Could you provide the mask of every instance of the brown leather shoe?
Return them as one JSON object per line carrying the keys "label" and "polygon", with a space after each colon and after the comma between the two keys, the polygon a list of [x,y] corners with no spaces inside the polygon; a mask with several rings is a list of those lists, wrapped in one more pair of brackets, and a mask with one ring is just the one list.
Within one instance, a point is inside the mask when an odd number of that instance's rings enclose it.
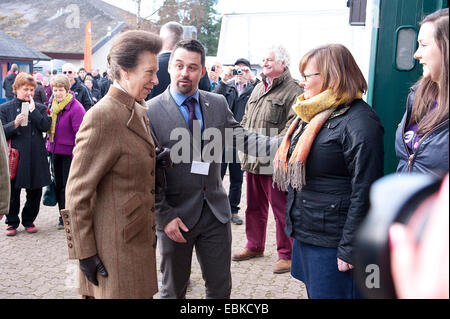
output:
{"label": "brown leather shoe", "polygon": [[273,269],[273,273],[278,274],[287,273],[285,272],[290,272],[291,268],[291,260],[287,260],[279,259],[275,264]]}
{"label": "brown leather shoe", "polygon": [[254,252],[249,250],[245,248],[244,247],[241,251],[232,255],[232,260],[235,261],[241,261],[246,260],[257,257],[263,257],[263,253],[261,252]]}

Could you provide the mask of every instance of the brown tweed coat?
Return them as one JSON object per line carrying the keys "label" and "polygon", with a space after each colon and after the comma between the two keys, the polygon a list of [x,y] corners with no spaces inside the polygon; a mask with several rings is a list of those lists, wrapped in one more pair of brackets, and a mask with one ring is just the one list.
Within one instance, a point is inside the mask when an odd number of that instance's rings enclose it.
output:
{"label": "brown tweed coat", "polygon": [[154,211],[155,175],[155,148],[149,129],[145,106],[135,103],[134,99],[118,88],[111,86],[107,95],[86,113],[76,137],[76,144],[66,189],[66,210],[62,210],[70,259],[82,259],[98,254],[108,272],[108,278],[97,274],[99,286],[92,285],[80,270],[79,294],[99,298],[152,298],[157,291],[155,216]]}

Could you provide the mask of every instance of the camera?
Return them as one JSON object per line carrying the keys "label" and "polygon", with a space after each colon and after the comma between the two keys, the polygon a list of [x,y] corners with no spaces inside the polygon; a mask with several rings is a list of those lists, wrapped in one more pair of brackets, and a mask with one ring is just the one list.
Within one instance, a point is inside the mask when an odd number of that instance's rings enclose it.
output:
{"label": "camera", "polygon": [[211,68],[211,72],[215,72],[216,70],[216,66],[212,66]]}
{"label": "camera", "polygon": [[371,207],[367,216],[356,234],[355,273],[359,291],[365,298],[386,299],[397,299],[391,269],[389,238],[389,228],[394,223],[400,223],[408,226],[415,235],[415,240],[419,243],[431,211],[420,206],[432,195],[438,192],[442,181],[433,176],[422,174],[396,175],[392,174],[384,177],[374,183],[370,192],[370,201]]}
{"label": "camera", "polygon": [[238,68],[239,69],[233,69],[232,72],[233,76],[238,75],[242,75],[243,73],[243,71],[242,70]]}

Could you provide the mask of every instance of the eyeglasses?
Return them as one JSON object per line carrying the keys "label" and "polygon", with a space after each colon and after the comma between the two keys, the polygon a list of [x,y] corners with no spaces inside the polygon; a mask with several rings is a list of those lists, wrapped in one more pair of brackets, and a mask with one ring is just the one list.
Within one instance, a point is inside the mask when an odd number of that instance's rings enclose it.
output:
{"label": "eyeglasses", "polygon": [[70,71],[64,71],[61,73],[66,74],[71,74],[74,72]]}
{"label": "eyeglasses", "polygon": [[309,77],[315,76],[316,75],[320,75],[320,73],[318,72],[316,73],[309,74],[307,75],[301,74],[301,76],[304,82],[307,82]]}

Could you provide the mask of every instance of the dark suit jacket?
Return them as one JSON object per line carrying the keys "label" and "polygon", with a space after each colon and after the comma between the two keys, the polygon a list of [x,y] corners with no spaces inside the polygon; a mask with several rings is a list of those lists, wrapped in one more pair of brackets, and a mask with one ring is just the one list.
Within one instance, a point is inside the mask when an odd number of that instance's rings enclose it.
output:
{"label": "dark suit jacket", "polygon": [[170,76],[168,72],[168,63],[170,58],[171,52],[163,52],[165,53],[161,53],[158,57],[158,63],[159,69],[157,73],[157,77],[159,82],[158,85],[154,86],[151,92],[150,92],[146,98],[146,100],[148,100],[159,95],[164,92],[169,85],[171,80],[170,81]]}
{"label": "dark suit jacket", "polygon": [[[156,225],[161,231],[171,221],[178,216],[190,230],[196,224],[202,212],[203,200],[205,199],[217,219],[224,224],[230,221],[231,211],[226,191],[222,185],[221,172],[221,162],[225,139],[225,128],[233,128],[238,140],[247,135],[264,140],[260,143],[258,139],[259,154],[265,153],[270,145],[275,151],[277,147],[277,141],[269,145],[270,139],[264,136],[246,132],[234,118],[224,96],[199,90],[199,102],[201,107],[203,119],[203,134],[209,137],[211,132],[215,137],[203,142],[203,152],[213,156],[214,160],[210,163],[209,174],[205,176],[191,173],[194,144],[186,122],[172,97],[167,89],[164,93],[147,102],[150,125],[155,136],[162,146],[170,148],[172,160],[178,152],[190,152],[188,162],[175,163],[173,168],[167,170],[167,185],[165,193],[159,194],[155,198],[156,218]],[[177,134],[173,134],[175,129],[181,129],[186,133],[184,137],[189,136],[188,140],[183,144],[179,141],[183,139]],[[214,148],[214,141],[219,141],[219,148]],[[250,145],[247,150],[256,151]],[[171,141],[171,134],[175,136]]]}

